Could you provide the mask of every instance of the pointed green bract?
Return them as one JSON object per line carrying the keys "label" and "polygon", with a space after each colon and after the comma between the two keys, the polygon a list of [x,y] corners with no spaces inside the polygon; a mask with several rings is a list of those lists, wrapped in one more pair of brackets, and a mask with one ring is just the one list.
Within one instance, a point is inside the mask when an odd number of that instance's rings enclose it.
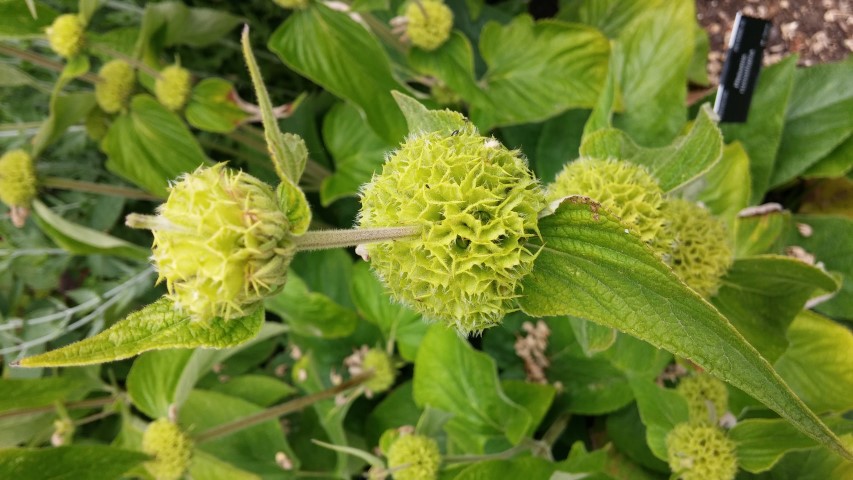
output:
{"label": "pointed green bract", "polygon": [[16,365],[23,367],[47,367],[87,365],[125,359],[146,351],[173,348],[223,348],[237,345],[256,336],[263,324],[264,308],[258,308],[248,316],[230,320],[215,318],[209,321],[192,321],[189,316],[177,310],[171,300],[164,297],[132,314],[125,319],[97,335],[62,348],[20,360]]}
{"label": "pointed green bract", "polygon": [[405,117],[408,125],[410,134],[416,134],[432,132],[452,133],[453,131],[464,128],[469,123],[462,114],[449,110],[443,110],[433,111],[429,110],[414,98],[394,90],[392,95],[399,106]]}
{"label": "pointed green bract", "polygon": [[[657,259],[652,251],[601,207],[585,197],[568,197],[553,214],[539,220],[539,227],[543,242],[532,272],[522,280],[524,296],[519,299],[520,307],[531,316],[575,315],[617,329],[696,362],[708,372],[748,393],[790,421],[802,431],[848,458],[853,458],[830,429],[795,395],[768,363],[718,311],[679,281],[672,271]],[[540,244],[539,238],[531,238],[529,243]]]}

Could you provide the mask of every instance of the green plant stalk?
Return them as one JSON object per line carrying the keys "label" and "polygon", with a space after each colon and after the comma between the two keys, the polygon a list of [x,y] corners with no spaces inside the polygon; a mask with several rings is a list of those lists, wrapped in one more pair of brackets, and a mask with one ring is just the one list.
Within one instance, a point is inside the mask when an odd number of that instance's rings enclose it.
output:
{"label": "green plant stalk", "polygon": [[[0,53],[6,54],[48,69],[61,73],[65,68],[64,64],[55,61],[49,58],[27,50],[20,49],[4,44],[0,44]],[[87,73],[76,78],[94,85],[100,81],[96,74]]]}
{"label": "green plant stalk", "polygon": [[[108,405],[115,402],[119,399],[110,395],[109,397],[98,398],[66,403],[62,405],[67,410],[91,408]],[[18,409],[0,413],[0,420],[11,418],[18,416],[35,414],[40,413],[48,413],[56,410],[56,405],[47,405],[47,406]]]}
{"label": "green plant stalk", "polygon": [[331,398],[343,392],[362,384],[374,376],[372,372],[366,372],[341,383],[326,390],[298,398],[270,408],[253,415],[248,416],[206,430],[195,436],[194,441],[199,444],[234,433],[259,424],[303,409],[317,402]]}
{"label": "green plant stalk", "polygon": [[103,195],[121,197],[131,199],[153,201],[162,201],[161,197],[149,194],[143,191],[131,188],[69,179],[58,177],[47,177],[39,180],[39,184],[44,187],[92,193]]}
{"label": "green plant stalk", "polygon": [[309,231],[293,240],[298,251],[303,251],[336,248],[352,247],[362,244],[401,239],[418,235],[422,231],[420,226],[403,226],[399,227],[391,227],[324,230]]}

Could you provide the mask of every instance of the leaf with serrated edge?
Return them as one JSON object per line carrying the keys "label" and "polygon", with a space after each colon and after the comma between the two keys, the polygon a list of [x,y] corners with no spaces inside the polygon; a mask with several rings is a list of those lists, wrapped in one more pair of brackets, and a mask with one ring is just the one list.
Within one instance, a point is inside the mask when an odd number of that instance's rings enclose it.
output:
{"label": "leaf with serrated edge", "polygon": [[433,111],[429,110],[419,102],[413,98],[397,91],[391,91],[392,95],[406,118],[410,134],[426,133],[431,132],[440,132],[449,133],[466,126],[468,122],[462,114],[449,110]]}
{"label": "leaf with serrated edge", "polygon": [[574,315],[615,328],[683,357],[690,359],[712,374],[748,393],[790,421],[802,431],[849,459],[853,458],[832,431],[794,394],[772,367],[728,322],[714,307],[680,282],[672,271],[655,257],[652,251],[603,208],[586,197],[574,196],[564,200],[554,213],[541,219],[538,224],[542,240],[531,238],[530,243],[542,246],[531,273],[523,279],[523,296],[518,300],[523,311],[532,316]]}
{"label": "leaf with serrated edge", "polygon": [[131,314],[124,320],[95,336],[49,352],[22,359],[14,365],[24,367],[44,367],[75,366],[115,361],[131,357],[146,351],[173,348],[223,348],[237,345],[254,337],[260,331],[264,317],[264,308],[258,308],[248,316],[237,319],[227,320],[217,317],[209,321],[196,321],[176,309],[173,302],[165,296],[155,302]]}

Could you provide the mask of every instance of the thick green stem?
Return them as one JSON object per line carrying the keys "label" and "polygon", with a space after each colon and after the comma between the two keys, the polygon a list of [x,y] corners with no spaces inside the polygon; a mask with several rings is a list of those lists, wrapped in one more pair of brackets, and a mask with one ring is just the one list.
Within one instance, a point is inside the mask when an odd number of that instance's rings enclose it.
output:
{"label": "thick green stem", "polygon": [[69,179],[58,177],[47,177],[39,180],[39,184],[43,187],[77,191],[132,199],[154,201],[161,201],[162,198],[149,194],[143,191],[131,188]]}
{"label": "thick green stem", "polygon": [[234,433],[259,424],[303,409],[317,402],[331,398],[343,392],[360,385],[374,376],[371,371],[352,378],[336,386],[320,392],[295,399],[243,418],[211,428],[200,433],[194,439],[196,443],[202,443]]}
{"label": "thick green stem", "polygon": [[347,247],[353,247],[359,245],[413,237],[421,233],[422,228],[418,226],[403,226],[399,227],[388,227],[352,229],[307,231],[304,235],[295,238],[294,241],[298,251],[316,250]]}

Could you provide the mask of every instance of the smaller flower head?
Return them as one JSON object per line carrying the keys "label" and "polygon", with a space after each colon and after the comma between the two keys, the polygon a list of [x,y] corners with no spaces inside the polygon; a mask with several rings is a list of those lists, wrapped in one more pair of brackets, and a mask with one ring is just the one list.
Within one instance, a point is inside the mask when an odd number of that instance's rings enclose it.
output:
{"label": "smaller flower head", "polygon": [[82,49],[84,44],[84,38],[85,26],[79,16],[75,14],[64,14],[57,17],[51,25],[46,31],[47,36],[51,49],[60,56],[67,58],[73,57],[79,53]]}
{"label": "smaller flower head", "polygon": [[697,374],[680,380],[676,390],[687,400],[690,422],[701,422],[713,424],[726,413],[728,406],[728,392],[724,383],[709,374]]}
{"label": "smaller flower head", "polygon": [[155,82],[155,94],[158,101],[169,110],[176,111],[180,110],[185,105],[190,93],[191,80],[189,71],[177,65],[172,65],[163,69]]}
{"label": "smaller flower head", "polygon": [[730,480],[734,479],[738,469],[734,444],[719,427],[703,424],[680,423],[666,437],[667,456],[669,465],[673,473],[681,480]]}
{"label": "smaller flower head", "polygon": [[664,258],[678,276],[690,287],[705,297],[714,296],[720,285],[720,280],[732,263],[733,255],[725,225],[706,209],[694,203],[681,199],[669,199],[663,205],[661,210],[665,220],[664,230],[657,243],[657,249],[664,253]]}
{"label": "smaller flower head", "polygon": [[95,96],[98,104],[104,112],[112,114],[117,113],[126,106],[135,85],[135,73],[133,67],[123,60],[113,60],[103,65],[100,70],[98,75],[100,80],[95,87]]}
{"label": "smaller flower head", "polygon": [[287,217],[280,209],[278,199],[270,186],[247,174],[229,170],[221,163],[211,167],[202,167],[190,174],[186,174],[172,186],[166,203],[160,206],[156,217],[137,215],[128,217],[129,226],[152,229],[154,235],[153,258],[161,280],[165,280],[170,296],[179,308],[201,320],[219,317],[230,319],[247,315],[266,297],[275,293],[284,285],[288,266],[294,252]]}
{"label": "smaller flower head", "polygon": [[147,471],[157,480],[177,480],[182,478],[188,467],[193,453],[193,444],[190,438],[176,425],[166,418],[160,418],[149,424],[142,437],[142,450],[154,458],[144,464]]}
{"label": "smaller flower head", "polygon": [[405,11],[405,17],[407,21],[406,35],[414,45],[428,51],[435,50],[446,42],[450,35],[453,25],[453,12],[440,0],[412,0]]}
{"label": "smaller flower head", "polygon": [[392,472],[394,480],[433,480],[437,478],[439,468],[441,464],[441,455],[436,441],[429,437],[413,434],[401,434],[390,447],[387,452],[388,466]]}
{"label": "smaller flower head", "polygon": [[363,361],[361,366],[364,371],[368,371],[372,370],[374,373],[372,378],[365,383],[365,387],[373,393],[380,393],[385,391],[392,386],[396,377],[396,371],[391,358],[385,351],[375,348],[367,351],[364,356]]}
{"label": "smaller flower head", "polygon": [[0,158],[0,200],[10,207],[13,223],[19,227],[23,226],[29,211],[30,205],[36,194],[36,177],[32,157],[26,151],[18,149],[7,152]]}
{"label": "smaller flower head", "polygon": [[283,8],[288,9],[294,9],[301,10],[307,8],[309,4],[309,0],[273,0],[276,4]]}

